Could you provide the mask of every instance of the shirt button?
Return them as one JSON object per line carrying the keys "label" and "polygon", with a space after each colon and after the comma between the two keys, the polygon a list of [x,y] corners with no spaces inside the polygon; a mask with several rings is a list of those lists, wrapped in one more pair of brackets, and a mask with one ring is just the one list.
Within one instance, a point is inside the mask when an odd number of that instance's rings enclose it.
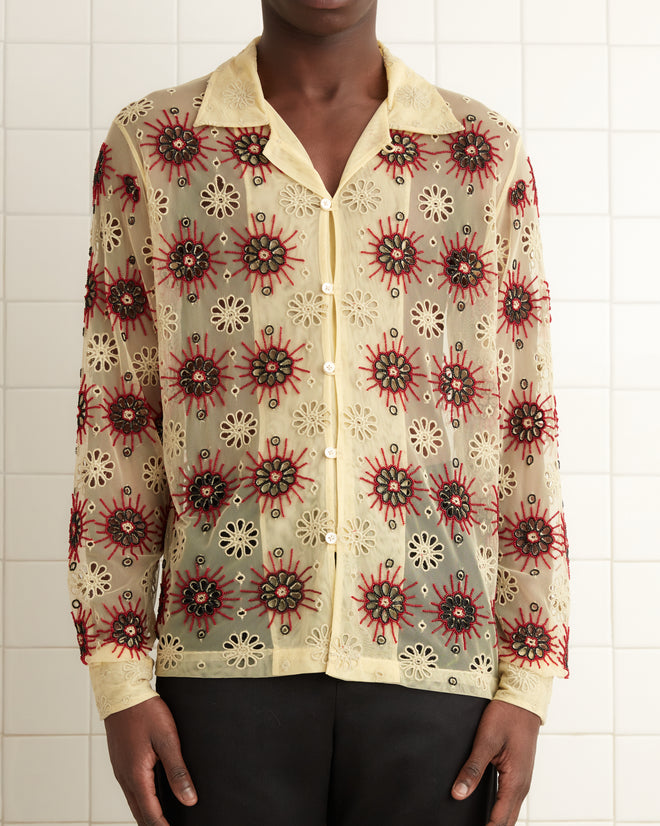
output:
{"label": "shirt button", "polygon": [[326,457],[331,459],[336,458],[337,454],[337,449],[333,447],[327,447],[324,452]]}
{"label": "shirt button", "polygon": [[330,374],[331,375],[335,373],[335,363],[330,361],[326,361],[323,366],[323,370],[326,374]]}
{"label": "shirt button", "polygon": [[332,294],[333,292],[333,284],[330,282],[323,282],[321,288],[324,293],[328,294]]}
{"label": "shirt button", "polygon": [[329,532],[325,534],[325,540],[327,544],[336,544],[337,540],[337,534],[333,532]]}
{"label": "shirt button", "polygon": [[330,210],[332,206],[332,201],[328,198],[323,198],[320,203],[321,208],[326,211]]}

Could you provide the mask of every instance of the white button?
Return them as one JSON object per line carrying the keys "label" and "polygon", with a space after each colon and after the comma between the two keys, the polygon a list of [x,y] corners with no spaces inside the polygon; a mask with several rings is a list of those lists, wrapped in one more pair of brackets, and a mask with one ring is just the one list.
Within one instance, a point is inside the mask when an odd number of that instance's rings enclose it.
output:
{"label": "white button", "polygon": [[331,200],[327,198],[323,198],[320,203],[321,208],[326,211],[330,210],[332,206],[332,202]]}
{"label": "white button", "polygon": [[336,458],[337,454],[337,449],[333,447],[327,447],[324,452],[326,457],[329,458]]}
{"label": "white button", "polygon": [[334,374],[335,372],[335,363],[330,361],[328,361],[324,363],[323,367],[323,371],[327,374]]}
{"label": "white button", "polygon": [[337,534],[333,532],[329,532],[325,534],[325,539],[326,543],[331,544],[336,544],[337,540]]}
{"label": "white button", "polygon": [[332,294],[333,292],[333,284],[330,282],[323,282],[321,288],[324,293],[328,294]]}

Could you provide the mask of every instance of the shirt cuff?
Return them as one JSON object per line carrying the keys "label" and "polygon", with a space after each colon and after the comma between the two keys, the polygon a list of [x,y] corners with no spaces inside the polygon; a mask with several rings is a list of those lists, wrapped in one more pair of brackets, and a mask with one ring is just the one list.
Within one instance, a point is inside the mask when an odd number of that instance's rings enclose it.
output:
{"label": "shirt cuff", "polygon": [[95,663],[89,663],[90,678],[100,719],[103,720],[111,714],[128,708],[158,695],[151,685],[151,681],[153,674],[153,661],[151,657],[145,657],[138,660],[119,661]]}
{"label": "shirt cuff", "polygon": [[544,677],[524,670],[520,667],[509,663],[500,661],[499,666],[499,685],[493,699],[510,703],[526,709],[536,714],[540,717],[542,724],[545,723],[552,691],[553,677]]}

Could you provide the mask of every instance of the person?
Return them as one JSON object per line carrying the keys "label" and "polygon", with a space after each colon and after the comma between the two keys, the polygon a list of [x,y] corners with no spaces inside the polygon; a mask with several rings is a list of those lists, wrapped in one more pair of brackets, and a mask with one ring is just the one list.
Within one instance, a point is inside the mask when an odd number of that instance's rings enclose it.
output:
{"label": "person", "polygon": [[[544,721],[553,678],[567,676],[568,561],[557,460],[557,423],[549,344],[550,306],[539,237],[537,192],[532,167],[516,127],[480,102],[433,86],[395,57],[375,36],[377,0],[263,0],[263,34],[205,78],[144,96],[118,113],[96,162],[69,556],[72,612],[83,662],[88,664],[114,770],[138,824],[354,824],[431,823],[513,825],[529,787],[539,726]],[[156,641],[156,689],[152,688],[152,642]]]}

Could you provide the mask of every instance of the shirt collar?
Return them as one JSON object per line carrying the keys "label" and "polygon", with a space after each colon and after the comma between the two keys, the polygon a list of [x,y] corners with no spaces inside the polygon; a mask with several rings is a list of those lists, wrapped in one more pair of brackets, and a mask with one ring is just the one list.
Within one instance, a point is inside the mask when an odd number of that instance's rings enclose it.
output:
{"label": "shirt collar", "polygon": [[[265,100],[257,71],[256,48],[259,36],[238,54],[218,67],[211,75],[194,126],[248,127],[273,124],[275,110]],[[390,129],[429,134],[446,134],[462,130],[462,125],[455,117],[449,105],[434,86],[395,57],[383,44],[379,43],[387,74],[388,92],[386,103],[387,120]]]}

